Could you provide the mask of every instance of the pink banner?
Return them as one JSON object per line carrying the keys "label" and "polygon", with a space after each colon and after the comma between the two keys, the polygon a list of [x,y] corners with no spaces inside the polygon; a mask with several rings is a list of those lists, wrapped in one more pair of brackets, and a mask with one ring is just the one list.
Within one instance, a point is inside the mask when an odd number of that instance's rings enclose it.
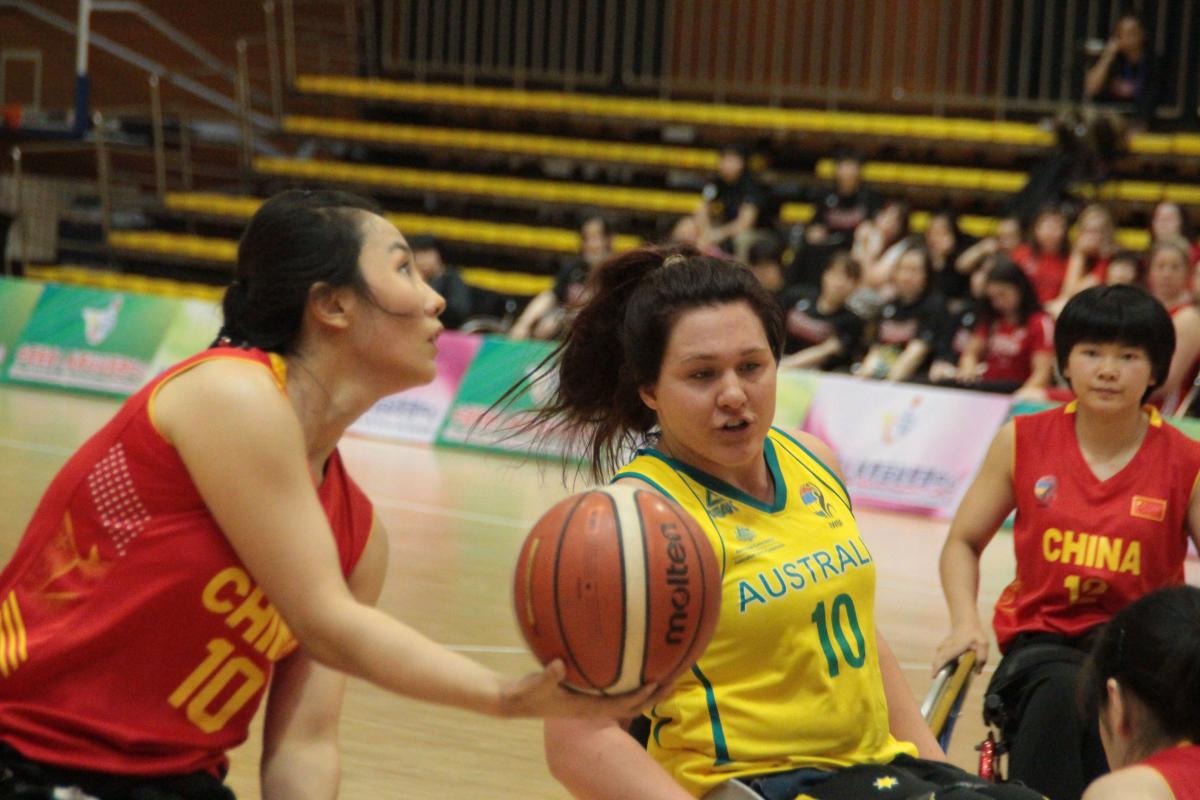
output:
{"label": "pink banner", "polygon": [[432,382],[382,399],[350,427],[351,433],[407,442],[432,443],[458,391],[459,386],[482,341],[481,337],[451,331],[441,335],[438,340],[437,375]]}
{"label": "pink banner", "polygon": [[893,384],[834,375],[823,375],[817,385],[803,429],[829,443],[840,461],[852,499],[863,506],[919,513],[942,518],[951,517],[979,467],[993,436],[1008,415],[1010,397],[955,389]]}

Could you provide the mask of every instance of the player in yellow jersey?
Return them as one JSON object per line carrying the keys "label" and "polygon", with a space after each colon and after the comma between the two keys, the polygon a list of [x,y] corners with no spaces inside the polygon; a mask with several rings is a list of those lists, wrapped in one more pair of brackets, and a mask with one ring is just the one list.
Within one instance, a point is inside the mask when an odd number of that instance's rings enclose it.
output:
{"label": "player in yellow jersey", "polygon": [[[1037,797],[1019,786],[992,786],[949,764],[924,723],[897,663],[874,623],[874,561],[858,531],[848,496],[829,448],[813,437],[774,430],[775,374],[783,338],[780,309],[747,269],[729,261],[640,249],[616,258],[595,271],[590,296],[550,364],[559,367],[554,395],[537,422],[573,436],[591,455],[595,475],[650,488],[679,502],[694,515],[709,535],[723,568],[723,610],[711,645],[669,696],[650,709],[651,735],[645,750],[617,720],[547,721],[545,741],[550,770],[577,798],[646,798],[683,800],[708,793],[734,778],[766,799],[925,796],[953,786],[954,797]],[[633,447],[643,448],[622,467]]]}

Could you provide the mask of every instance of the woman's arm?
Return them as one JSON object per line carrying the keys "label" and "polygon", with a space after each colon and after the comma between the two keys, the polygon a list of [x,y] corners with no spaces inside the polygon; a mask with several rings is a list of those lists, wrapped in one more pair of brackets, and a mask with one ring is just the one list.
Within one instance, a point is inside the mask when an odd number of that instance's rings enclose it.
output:
{"label": "woman's arm", "polygon": [[906,346],[894,363],[889,371],[886,379],[890,381],[899,382],[909,379],[917,370],[929,354],[930,348],[929,343],[921,339],[912,339]]}
{"label": "woman's arm", "polygon": [[650,800],[690,800],[690,796],[648,753],[629,733],[614,720],[578,720],[559,719],[546,721],[544,729],[545,752],[550,773],[578,800],[625,800],[631,798]]}
{"label": "woman's arm", "polygon": [[[1176,346],[1165,381],[1154,393],[1156,397],[1169,397],[1177,392],[1184,395],[1190,387],[1182,385],[1196,362],[1200,357],[1200,312],[1194,307],[1187,307],[1175,313],[1172,319],[1176,336]],[[1173,413],[1176,409],[1164,408],[1165,413]]]}
{"label": "woman's arm", "polygon": [[1089,785],[1083,795],[1082,800],[1129,800],[1134,797],[1140,800],[1175,800],[1175,795],[1160,773],[1148,766],[1135,765],[1130,767],[1119,769],[1098,778]]}
{"label": "woman's arm", "polygon": [[[263,800],[337,798],[340,779],[340,763],[338,749],[338,725],[346,679],[345,675],[318,664],[300,649],[277,665],[271,684],[264,724],[261,772]],[[387,535],[376,518],[366,546],[349,580],[351,592],[359,602],[375,605],[382,587],[387,563]]]}
{"label": "woman's arm", "polygon": [[966,274],[973,273],[982,263],[985,258],[997,252],[999,248],[997,241],[994,237],[986,237],[967,248],[961,253],[955,264],[955,268],[958,272]]}
{"label": "woman's arm", "polygon": [[897,739],[913,743],[917,747],[919,758],[946,761],[946,755],[921,715],[919,707],[903,674],[895,655],[881,633],[876,629],[876,642],[883,685],[888,707],[890,733]]}
{"label": "woman's arm", "polygon": [[1113,37],[1108,40],[1101,55],[1093,66],[1086,71],[1084,82],[1084,93],[1086,98],[1093,98],[1103,91],[1107,82],[1110,69],[1118,51],[1117,39]]}
{"label": "woman's arm", "polygon": [[1055,356],[1053,352],[1046,351],[1034,353],[1031,357],[1031,374],[1017,391],[1028,395],[1034,391],[1048,388],[1052,384]]}
{"label": "woman's arm", "polygon": [[940,556],[939,567],[942,586],[951,618],[951,632],[937,649],[933,665],[935,671],[968,649],[975,651],[978,670],[987,660],[989,644],[978,610],[979,562],[982,553],[1015,504],[1012,486],[1012,465],[1015,448],[1015,427],[1011,420],[998,432],[991,445],[978,474],[957,509]]}
{"label": "woman's arm", "polygon": [[973,332],[965,346],[957,367],[956,378],[960,383],[976,383],[979,379],[979,365],[985,346],[985,340],[983,336]]}
{"label": "woman's arm", "polygon": [[617,699],[604,700],[570,693],[559,685],[565,672],[560,662],[519,680],[506,678],[438,644],[382,612],[357,601],[342,575],[332,532],[318,500],[301,426],[291,405],[265,369],[250,362],[219,360],[199,365],[164,384],[157,395],[155,420],[158,428],[178,452],[202,498],[237,555],[286,622],[307,655],[326,667],[358,676],[389,690],[414,698],[499,716],[597,715],[630,716],[644,704],[651,689]]}
{"label": "woman's arm", "polygon": [[836,335],[832,335],[820,344],[814,345],[782,358],[780,362],[780,367],[789,368],[817,368],[833,357],[839,354],[843,351],[842,343]]}
{"label": "woman's arm", "polygon": [[546,314],[553,310],[557,305],[557,298],[553,291],[546,290],[534,297],[525,308],[514,323],[508,333],[509,337],[515,339],[528,339],[536,322]]}

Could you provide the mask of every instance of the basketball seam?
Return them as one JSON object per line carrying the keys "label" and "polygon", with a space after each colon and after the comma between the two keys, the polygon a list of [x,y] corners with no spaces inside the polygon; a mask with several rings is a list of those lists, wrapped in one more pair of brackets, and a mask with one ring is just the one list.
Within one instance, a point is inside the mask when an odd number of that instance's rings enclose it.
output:
{"label": "basketball seam", "polygon": [[634,489],[634,505],[637,511],[642,537],[643,563],[647,566],[643,571],[645,582],[645,594],[646,600],[643,604],[645,617],[641,665],[639,672],[639,684],[644,685],[646,681],[646,667],[650,649],[647,639],[651,634],[651,609],[653,605],[651,598],[649,559],[649,547],[646,537],[647,522],[639,499],[640,495],[653,496],[650,492]]}
{"label": "basketball seam", "polygon": [[570,526],[570,522],[588,494],[582,494],[576,500],[563,522],[557,540],[552,584],[553,592],[554,608],[557,625],[564,647],[564,656],[584,680],[594,688],[596,683],[588,677],[579,661],[575,658],[563,619],[559,594],[559,577],[562,552],[566,538],[566,533]]}

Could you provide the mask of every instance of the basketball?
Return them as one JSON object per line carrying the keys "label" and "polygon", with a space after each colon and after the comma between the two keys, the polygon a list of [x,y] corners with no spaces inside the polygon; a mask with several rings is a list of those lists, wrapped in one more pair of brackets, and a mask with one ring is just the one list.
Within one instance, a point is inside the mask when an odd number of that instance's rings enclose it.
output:
{"label": "basketball", "polygon": [[522,547],[515,575],[514,598],[520,628],[533,653],[544,664],[561,657],[566,667],[566,682],[577,690],[600,694],[623,694],[649,683],[667,684],[691,666],[707,646],[717,622],[720,607],[721,573],[713,548],[695,520],[677,504],[651,491],[618,485],[576,494],[557,503],[536,522]]}

